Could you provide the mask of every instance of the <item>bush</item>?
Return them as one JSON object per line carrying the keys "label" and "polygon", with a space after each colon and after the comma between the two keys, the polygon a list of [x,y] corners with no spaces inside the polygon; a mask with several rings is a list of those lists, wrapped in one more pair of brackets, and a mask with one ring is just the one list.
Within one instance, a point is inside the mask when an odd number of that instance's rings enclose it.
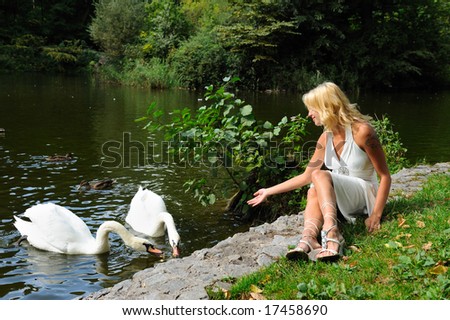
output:
{"label": "bush", "polygon": [[382,145],[386,155],[386,160],[391,173],[395,173],[401,169],[410,165],[408,161],[405,157],[407,150],[402,143],[398,132],[394,131],[393,125],[387,115],[383,115],[381,119],[378,118],[372,122],[376,131],[381,144]]}
{"label": "bush", "polygon": [[224,74],[230,74],[234,70],[230,70],[234,64],[231,60],[235,57],[226,51],[217,40],[216,34],[208,32],[200,32],[181,44],[181,46],[170,57],[169,62],[175,74],[179,76],[180,84],[186,87],[193,88],[202,88],[209,83],[220,83],[221,79]]}
{"label": "bush", "polygon": [[95,15],[89,28],[90,35],[94,42],[100,46],[107,56],[115,59],[123,57],[127,45],[137,42],[140,32],[144,26],[145,18],[144,2],[135,0],[98,0],[95,4]]}

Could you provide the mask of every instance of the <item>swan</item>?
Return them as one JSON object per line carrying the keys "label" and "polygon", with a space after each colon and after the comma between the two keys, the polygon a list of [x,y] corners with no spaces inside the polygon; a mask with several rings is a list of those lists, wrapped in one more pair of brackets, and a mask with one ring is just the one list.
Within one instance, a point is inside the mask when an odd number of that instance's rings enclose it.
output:
{"label": "swan", "polygon": [[[68,209],[53,203],[36,204],[29,208],[23,213],[22,217],[14,216],[15,221],[14,225],[22,236],[20,242],[25,238],[33,246],[42,250],[66,254],[99,254],[109,252],[110,248],[108,236],[110,232],[117,233],[122,239],[127,246],[139,251],[144,251],[158,256],[162,256],[162,251],[154,247],[148,240],[134,236],[121,224],[115,221],[105,221],[99,228],[97,232],[96,238],[94,238],[85,222]],[[31,221],[24,220],[23,217],[27,218]]]}
{"label": "swan", "polygon": [[125,220],[134,230],[152,237],[160,237],[164,235],[166,230],[168,234],[169,242],[172,247],[172,257],[179,257],[180,253],[179,245],[180,237],[177,231],[172,215],[168,213],[163,199],[155,193],[149,190],[139,187],[139,189],[132,199],[130,206],[130,208]]}
{"label": "swan", "polygon": [[111,188],[116,181],[111,179],[103,179],[105,180],[92,181],[94,182],[83,180],[78,187],[78,189],[80,189],[84,187],[87,190],[93,189],[96,190],[103,190]]}

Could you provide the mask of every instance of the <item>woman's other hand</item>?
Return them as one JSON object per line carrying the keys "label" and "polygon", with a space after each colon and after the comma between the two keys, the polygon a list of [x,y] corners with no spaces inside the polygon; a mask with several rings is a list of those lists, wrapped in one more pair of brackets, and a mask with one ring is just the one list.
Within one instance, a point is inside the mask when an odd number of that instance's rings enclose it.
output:
{"label": "woman's other hand", "polygon": [[371,216],[365,220],[365,224],[369,233],[371,233],[380,229],[381,228],[380,219],[377,218],[372,215],[373,216]]}
{"label": "woman's other hand", "polygon": [[267,189],[263,189],[260,189],[253,194],[254,196],[254,198],[253,198],[248,201],[247,202],[248,205],[253,206],[253,207],[258,205],[267,199],[268,195]]}

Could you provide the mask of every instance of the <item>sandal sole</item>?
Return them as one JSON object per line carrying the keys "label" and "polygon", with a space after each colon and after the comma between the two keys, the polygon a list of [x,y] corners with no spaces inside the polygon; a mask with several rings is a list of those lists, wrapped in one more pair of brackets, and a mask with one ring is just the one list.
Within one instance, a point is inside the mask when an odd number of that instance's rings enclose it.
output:
{"label": "sandal sole", "polygon": [[295,249],[288,252],[287,251],[286,258],[289,260],[293,261],[297,261],[301,260],[304,261],[308,261],[309,259],[309,257],[307,253],[302,250],[295,250]]}

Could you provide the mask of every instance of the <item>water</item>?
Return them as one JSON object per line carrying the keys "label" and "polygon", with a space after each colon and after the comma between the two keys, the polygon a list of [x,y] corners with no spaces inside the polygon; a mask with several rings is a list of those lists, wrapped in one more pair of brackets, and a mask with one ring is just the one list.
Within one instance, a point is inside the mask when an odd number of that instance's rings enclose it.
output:
{"label": "water", "polygon": [[[104,220],[116,220],[123,223],[132,197],[140,185],[146,186],[164,197],[168,209],[174,216],[182,241],[182,255],[188,255],[195,250],[211,246],[235,233],[247,230],[249,226],[236,220],[223,212],[223,201],[212,207],[203,207],[196,202],[190,193],[185,193],[182,185],[187,177],[208,175],[205,169],[181,168],[162,162],[149,161],[143,157],[143,152],[158,152],[161,142],[159,137],[150,136],[135,119],[145,114],[147,106],[154,100],[168,111],[185,106],[193,108],[203,105],[201,93],[180,90],[160,91],[100,84],[93,80],[79,77],[36,75],[0,75],[0,128],[7,130],[0,140],[0,299],[72,299],[114,284],[130,277],[136,272],[160,262],[157,258],[133,251],[125,246],[116,235],[111,235],[111,253],[94,256],[69,256],[39,251],[24,243],[19,248],[13,244],[20,236],[12,224],[14,215],[37,203],[51,201],[67,207],[81,217],[94,233]],[[429,162],[450,161],[450,145],[447,138],[450,134],[450,92],[435,93],[416,93],[384,95],[364,94],[357,98],[364,113],[389,114],[401,136],[412,160],[426,158]],[[305,111],[299,95],[243,95],[244,99],[253,105],[258,118],[275,121]],[[108,177],[118,181],[112,190],[80,192],[76,189],[81,180],[102,179]],[[105,155],[104,146],[121,141],[126,146],[120,149],[121,164],[113,167],[109,165],[111,159]],[[45,160],[48,155],[74,153],[74,161],[54,164]],[[164,236],[153,241],[170,256],[170,248]],[[311,136],[316,136],[321,130],[310,125]],[[154,151],[146,147],[148,141],[157,143]]]}

